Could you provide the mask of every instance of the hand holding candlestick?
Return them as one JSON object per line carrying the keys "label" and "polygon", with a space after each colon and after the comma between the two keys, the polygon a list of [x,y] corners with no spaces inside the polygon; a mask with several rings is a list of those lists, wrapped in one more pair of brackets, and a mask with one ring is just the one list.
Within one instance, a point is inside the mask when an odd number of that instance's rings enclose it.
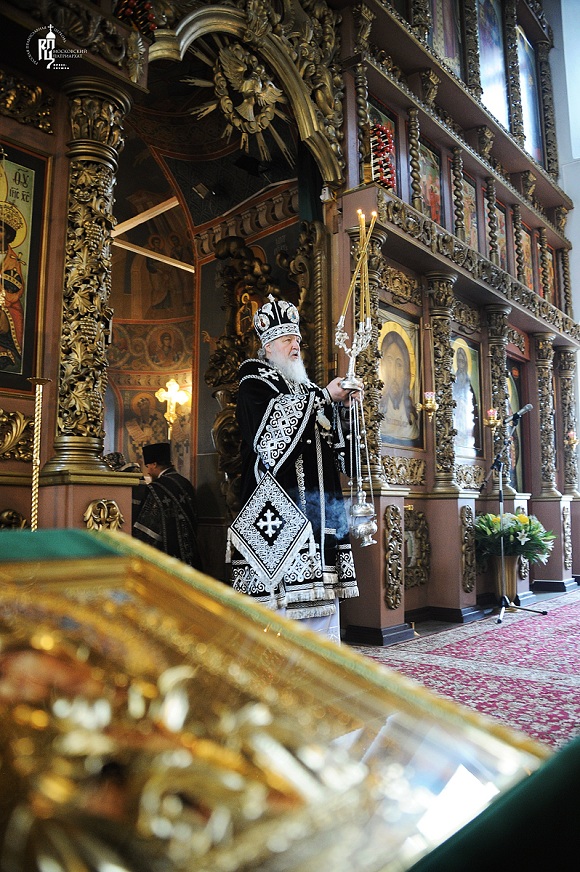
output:
{"label": "hand holding candlestick", "polygon": [[[350,393],[348,404],[343,400],[348,409],[349,419],[350,459],[350,531],[353,536],[360,539],[362,547],[377,543],[372,537],[378,530],[373,501],[369,454],[362,398],[363,381],[356,375],[356,358],[370,344],[372,337],[372,326],[367,254],[377,214],[373,211],[368,232],[364,214],[358,209],[359,237],[359,255],[335,333],[335,344],[346,352],[350,360],[346,377],[340,381],[341,388]],[[349,348],[347,344],[349,337],[345,327],[346,313],[359,278],[359,321]],[[362,460],[363,453],[368,474],[365,478],[362,473]],[[371,502],[367,502],[367,494],[364,488],[365,480],[368,484]]]}

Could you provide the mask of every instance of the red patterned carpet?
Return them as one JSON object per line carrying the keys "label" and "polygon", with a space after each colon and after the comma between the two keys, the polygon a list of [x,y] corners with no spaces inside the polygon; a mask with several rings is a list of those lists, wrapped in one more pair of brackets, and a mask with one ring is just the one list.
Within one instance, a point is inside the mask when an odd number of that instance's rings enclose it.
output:
{"label": "red patterned carpet", "polygon": [[385,648],[357,645],[357,651],[419,682],[429,689],[477,711],[554,748],[560,747],[580,734],[580,590],[541,602],[541,607],[549,612],[545,616],[522,612],[506,612],[502,623],[498,624],[495,616]]}

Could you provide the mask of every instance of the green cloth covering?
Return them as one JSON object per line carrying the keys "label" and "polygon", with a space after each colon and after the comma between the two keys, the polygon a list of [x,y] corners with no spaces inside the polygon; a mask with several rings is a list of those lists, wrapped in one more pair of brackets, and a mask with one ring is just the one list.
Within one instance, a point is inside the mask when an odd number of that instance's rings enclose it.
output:
{"label": "green cloth covering", "polygon": [[580,846],[580,828],[578,822],[580,807],[580,737],[567,744],[530,776],[497,798],[490,806],[467,825],[411,867],[410,872],[489,872],[494,869],[506,869],[521,872],[557,870],[561,872],[579,868]]}
{"label": "green cloth covering", "polygon": [[43,529],[34,531],[28,530],[0,530],[0,562],[17,562],[45,560],[62,560],[111,556],[120,552],[101,540],[98,533],[74,529]]}

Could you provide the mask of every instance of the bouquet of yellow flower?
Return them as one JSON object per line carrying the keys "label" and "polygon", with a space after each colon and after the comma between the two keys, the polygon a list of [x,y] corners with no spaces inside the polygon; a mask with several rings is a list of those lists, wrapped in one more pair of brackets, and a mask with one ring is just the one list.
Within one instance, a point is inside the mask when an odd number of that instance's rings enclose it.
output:
{"label": "bouquet of yellow flower", "polygon": [[536,517],[532,515],[505,513],[501,516],[490,513],[477,516],[474,523],[475,533],[476,558],[482,562],[491,556],[501,556],[503,540],[503,555],[520,555],[528,559],[530,563],[546,563],[551,552],[556,537],[554,533],[546,530]]}

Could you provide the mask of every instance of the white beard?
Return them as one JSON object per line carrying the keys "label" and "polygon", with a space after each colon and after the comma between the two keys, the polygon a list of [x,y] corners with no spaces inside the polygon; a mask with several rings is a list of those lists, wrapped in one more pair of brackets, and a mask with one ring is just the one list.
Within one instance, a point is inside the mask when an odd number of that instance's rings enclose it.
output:
{"label": "white beard", "polygon": [[288,381],[301,384],[307,384],[310,380],[306,372],[304,364],[301,358],[295,360],[291,360],[286,357],[276,349],[271,349],[268,360],[283,376]]}

